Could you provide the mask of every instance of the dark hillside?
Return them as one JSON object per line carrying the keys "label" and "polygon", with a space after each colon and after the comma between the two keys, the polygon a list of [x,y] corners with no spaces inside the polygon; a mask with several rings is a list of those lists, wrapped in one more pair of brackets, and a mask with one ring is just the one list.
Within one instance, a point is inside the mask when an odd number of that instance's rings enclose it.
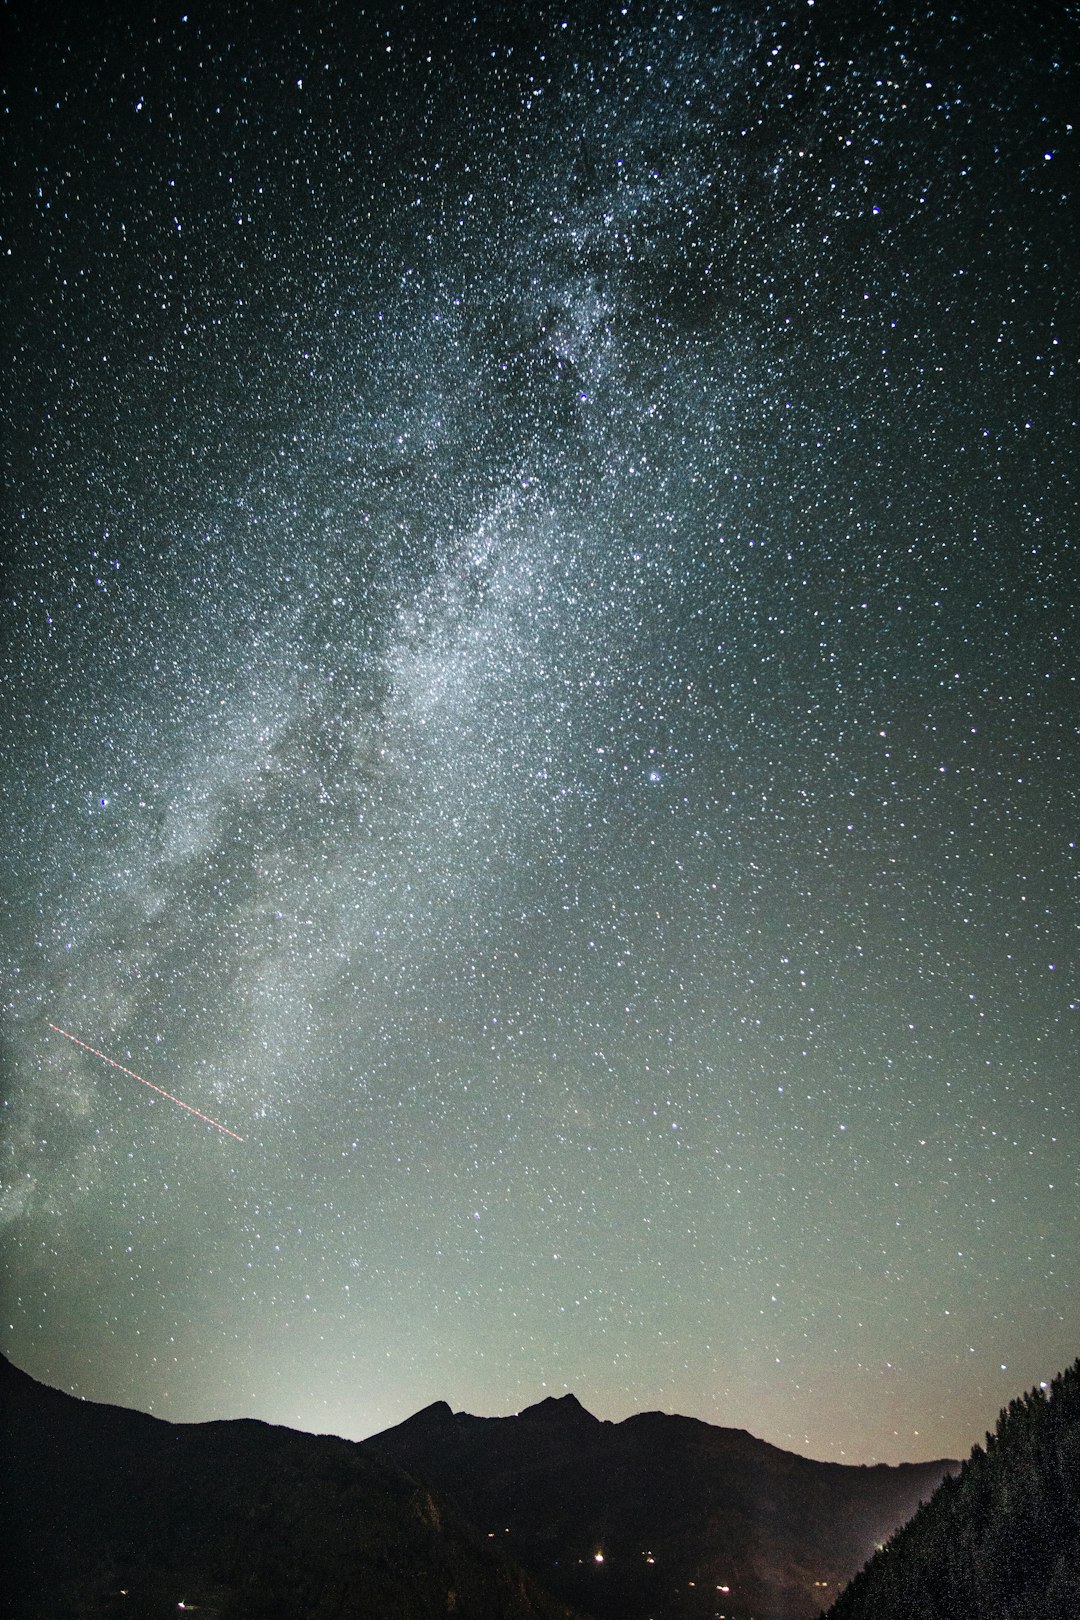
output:
{"label": "dark hillside", "polygon": [[550,1590],[608,1620],[711,1620],[719,1612],[734,1620],[809,1620],[937,1486],[954,1462],[867,1468],[817,1462],[778,1449],[744,1432],[658,1412],[638,1414],[618,1424],[598,1420],[571,1395],[542,1402],[510,1418],[482,1418],[454,1412],[442,1401],[365,1443],[365,1448],[396,1461],[506,1549]]}
{"label": "dark hillside", "polygon": [[175,1425],[129,1410],[84,1402],[38,1384],[0,1357],[0,1522],[3,1542],[0,1611],[9,1620],[173,1619],[181,1608],[220,1620],[444,1620],[573,1620],[566,1607],[544,1595],[499,1549],[481,1541],[402,1472],[344,1439],[304,1434],[250,1420]]}
{"label": "dark hillside", "polygon": [[977,1445],[958,1475],[945,1479],[933,1497],[852,1582],[828,1612],[828,1620],[1075,1620],[1080,1614],[1080,1364],[1079,1360],[1046,1389],[1036,1388],[1004,1409],[984,1449]]}

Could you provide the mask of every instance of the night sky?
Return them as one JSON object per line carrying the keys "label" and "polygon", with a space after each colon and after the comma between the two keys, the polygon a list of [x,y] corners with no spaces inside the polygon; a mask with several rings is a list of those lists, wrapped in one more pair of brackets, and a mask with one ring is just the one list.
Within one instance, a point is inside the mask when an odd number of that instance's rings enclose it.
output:
{"label": "night sky", "polygon": [[360,1438],[439,1398],[476,1413],[507,1413],[568,1389],[601,1418],[660,1408],[738,1427],[810,1456],[861,1462],[966,1454],[1008,1399],[1072,1361],[1080,1345],[1076,387],[1076,8],[814,3],[513,5],[93,6],[12,0],[4,19],[2,824],[4,1021],[1,1349],[46,1383],[178,1420],[247,1416]]}

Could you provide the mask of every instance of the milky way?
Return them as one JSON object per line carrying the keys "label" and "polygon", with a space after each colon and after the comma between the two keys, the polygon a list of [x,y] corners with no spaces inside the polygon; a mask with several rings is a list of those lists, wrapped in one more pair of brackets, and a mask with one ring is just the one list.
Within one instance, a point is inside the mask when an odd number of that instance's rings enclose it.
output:
{"label": "milky way", "polygon": [[[964,1454],[1008,1398],[1074,1359],[1078,1336],[1076,503],[1074,27],[1056,5],[1007,25],[926,7],[913,23],[817,4],[520,7],[116,8],[15,4],[7,8],[4,734],[3,1349],[42,1380],[177,1419],[246,1415],[360,1437],[439,1397],[475,1412],[507,1412],[568,1388],[601,1417],[658,1407],[741,1427],[808,1455],[856,1461]],[[49,1031],[52,1023],[237,1133],[232,1141]]]}

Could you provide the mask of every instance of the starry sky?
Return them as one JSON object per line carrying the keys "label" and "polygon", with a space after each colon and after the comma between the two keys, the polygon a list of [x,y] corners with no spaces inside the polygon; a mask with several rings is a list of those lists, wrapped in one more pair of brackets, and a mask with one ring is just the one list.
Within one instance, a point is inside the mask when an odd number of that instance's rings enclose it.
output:
{"label": "starry sky", "polygon": [[44,1382],[177,1420],[246,1416],[362,1438],[438,1398],[477,1413],[505,1413],[570,1389],[601,1418],[660,1408],[742,1428],[811,1457],[860,1462],[966,1454],[1006,1400],[1072,1361],[1080,1343],[1077,875],[1075,8],[641,0],[577,5],[82,5],[10,0],[4,7],[3,781],[2,1350]]}

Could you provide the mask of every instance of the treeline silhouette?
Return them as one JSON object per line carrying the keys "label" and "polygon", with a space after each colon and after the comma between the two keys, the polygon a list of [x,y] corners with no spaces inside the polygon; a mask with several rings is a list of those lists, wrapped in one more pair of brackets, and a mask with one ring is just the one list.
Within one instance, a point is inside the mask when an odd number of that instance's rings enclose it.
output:
{"label": "treeline silhouette", "polygon": [[1080,1359],[1045,1387],[1037,1387],[1002,1410],[994,1434],[987,1434],[985,1449],[977,1444],[958,1474],[945,1478],[932,1497],[851,1582],[828,1611],[827,1620],[1076,1620],[1080,1613]]}

